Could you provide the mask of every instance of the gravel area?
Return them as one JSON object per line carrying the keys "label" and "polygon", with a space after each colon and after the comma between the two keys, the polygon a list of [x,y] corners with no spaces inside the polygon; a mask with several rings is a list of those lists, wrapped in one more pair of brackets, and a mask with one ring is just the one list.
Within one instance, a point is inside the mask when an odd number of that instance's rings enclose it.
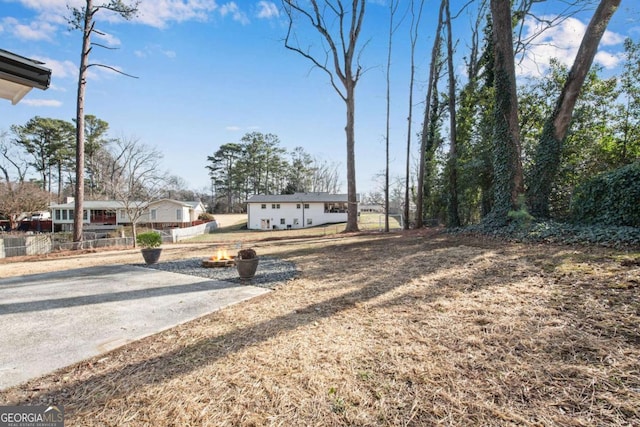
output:
{"label": "gravel area", "polygon": [[243,280],[239,278],[238,273],[235,267],[213,268],[208,268],[202,267],[202,258],[193,258],[185,260],[162,262],[155,264],[141,264],[145,267],[160,270],[196,276],[210,279],[237,283],[248,284],[260,287],[271,289],[292,279],[296,276],[298,272],[294,263],[282,260],[272,257],[260,257],[256,275],[251,280]]}

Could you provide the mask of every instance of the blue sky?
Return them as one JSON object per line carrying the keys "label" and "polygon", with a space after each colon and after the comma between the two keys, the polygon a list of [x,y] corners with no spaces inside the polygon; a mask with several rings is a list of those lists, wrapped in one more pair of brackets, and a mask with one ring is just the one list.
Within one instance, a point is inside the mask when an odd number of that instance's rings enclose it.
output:
{"label": "blue sky", "polygon": [[[323,72],[313,68],[307,60],[283,47],[287,24],[278,1],[141,0],[139,16],[130,23],[114,20],[106,14],[98,15],[96,28],[106,34],[95,42],[119,48],[113,51],[94,47],[90,62],[107,64],[140,78],[134,79],[92,66],[86,94],[86,112],[109,122],[111,137],[139,138],[143,143],[157,147],[164,155],[164,165],[171,174],[182,177],[194,191],[209,188],[205,160],[223,144],[238,141],[247,132],[275,133],[288,151],[299,146],[322,161],[338,163],[343,184],[341,189],[346,192],[345,108]],[[0,48],[42,61],[53,70],[51,87],[45,91],[33,90],[16,106],[1,100],[0,132],[37,115],[68,120],[74,119],[81,32],[69,31],[64,18],[69,15],[66,5],[82,6],[83,0],[0,0]],[[356,164],[358,192],[366,192],[379,188],[373,177],[385,169],[385,72],[389,8],[384,0],[368,1],[362,41],[368,41],[361,62],[365,70],[356,91]],[[392,64],[391,176],[403,176],[407,135],[409,53],[407,17],[395,34]],[[521,76],[543,73],[550,57],[557,57],[570,65],[591,12],[587,11],[542,34],[530,48],[518,71]],[[612,73],[620,63],[624,37],[640,38],[638,7],[635,0],[623,0],[604,38],[596,61]],[[419,130],[438,1],[426,0],[416,52],[413,135]],[[475,19],[473,8],[461,14],[454,27],[460,57],[466,52],[469,23]],[[551,18],[564,9],[564,1],[551,0],[538,5],[538,14]],[[317,34],[301,30],[299,36],[309,44],[318,44]],[[525,34],[536,32],[532,21],[525,26]],[[418,144],[414,135],[412,153],[415,159]],[[467,2],[452,0],[452,10]],[[462,79],[463,66],[458,64]],[[401,9],[409,4],[404,0]]]}

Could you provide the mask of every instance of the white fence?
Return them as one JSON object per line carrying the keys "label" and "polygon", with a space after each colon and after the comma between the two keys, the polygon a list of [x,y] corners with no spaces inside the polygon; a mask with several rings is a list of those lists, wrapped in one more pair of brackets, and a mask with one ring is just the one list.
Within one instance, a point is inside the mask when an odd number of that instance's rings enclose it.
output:
{"label": "white fence", "polygon": [[84,240],[79,243],[62,240],[56,234],[38,234],[38,235],[12,236],[0,237],[0,258],[35,255],[43,255],[58,250],[87,249],[110,247],[119,247],[132,246],[133,242],[132,238],[110,238],[90,239]]}
{"label": "white fence", "polygon": [[185,239],[204,234],[208,233],[212,230],[217,228],[217,222],[214,221],[190,227],[184,228],[178,228],[170,229],[171,236],[173,244]]}

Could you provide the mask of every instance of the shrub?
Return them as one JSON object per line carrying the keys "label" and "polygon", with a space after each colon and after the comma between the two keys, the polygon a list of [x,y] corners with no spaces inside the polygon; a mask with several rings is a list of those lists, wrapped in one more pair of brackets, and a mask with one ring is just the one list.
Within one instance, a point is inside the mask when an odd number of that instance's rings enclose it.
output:
{"label": "shrub", "polygon": [[249,248],[247,249],[243,249],[238,252],[237,257],[237,258],[242,259],[253,259],[257,257],[257,252],[253,249]]}
{"label": "shrub", "polygon": [[199,220],[206,221],[214,221],[215,219],[214,215],[209,213],[200,213],[198,217]]}
{"label": "shrub", "polygon": [[640,227],[640,166],[640,161],[620,168],[610,172],[598,175],[576,188],[573,197],[571,207],[571,217],[574,222],[582,224],[591,224],[621,226]]}
{"label": "shrub", "polygon": [[154,248],[159,247],[162,243],[162,239],[160,234],[152,231],[153,232],[144,232],[137,235],[136,240],[138,245],[144,248]]}

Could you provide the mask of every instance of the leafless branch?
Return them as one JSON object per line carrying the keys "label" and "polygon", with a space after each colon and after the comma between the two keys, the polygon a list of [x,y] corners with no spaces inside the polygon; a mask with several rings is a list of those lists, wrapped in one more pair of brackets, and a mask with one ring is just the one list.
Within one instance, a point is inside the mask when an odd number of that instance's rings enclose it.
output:
{"label": "leafless branch", "polygon": [[88,68],[92,66],[101,67],[106,68],[123,75],[133,78],[139,78],[139,77],[128,74],[121,71],[111,66],[106,65],[102,64],[95,63],[91,64],[88,64],[87,67]]}

